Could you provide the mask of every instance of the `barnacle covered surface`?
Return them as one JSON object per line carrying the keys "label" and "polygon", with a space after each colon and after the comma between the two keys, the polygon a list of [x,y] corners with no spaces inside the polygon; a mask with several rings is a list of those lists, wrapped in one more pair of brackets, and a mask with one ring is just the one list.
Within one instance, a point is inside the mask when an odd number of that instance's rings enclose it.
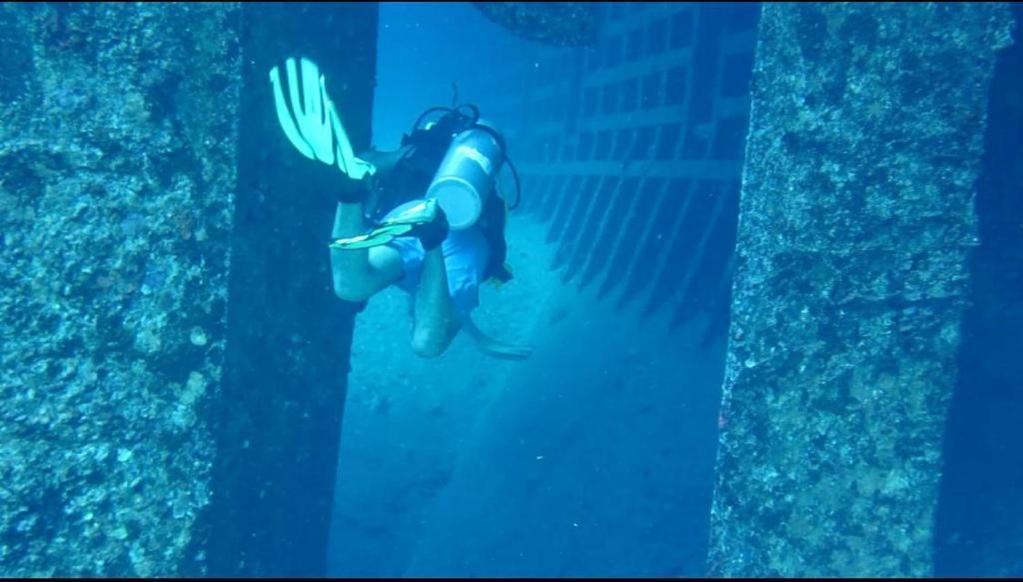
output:
{"label": "barnacle covered surface", "polygon": [[175,572],[199,511],[209,502],[213,439],[201,412],[222,376],[229,231],[234,190],[239,80],[233,5],[176,5],[173,10],[150,4],[5,4],[0,7],[0,208],[0,403],[0,576],[170,575]]}
{"label": "barnacle covered surface", "polygon": [[597,37],[597,24],[596,11],[593,3],[581,2],[474,2],[475,6],[489,19],[503,26],[513,33],[523,38],[557,46],[576,46],[593,44]]}
{"label": "barnacle covered surface", "polygon": [[996,50],[1009,43],[1010,17],[1003,5],[788,5],[766,4],[763,11],[754,72],[751,119],[741,204],[729,352],[725,377],[710,560],[711,573],[728,576],[924,576],[931,573],[933,524],[947,404],[956,375],[955,357],[968,287],[967,254],[978,243],[973,198],[982,149],[987,96]]}

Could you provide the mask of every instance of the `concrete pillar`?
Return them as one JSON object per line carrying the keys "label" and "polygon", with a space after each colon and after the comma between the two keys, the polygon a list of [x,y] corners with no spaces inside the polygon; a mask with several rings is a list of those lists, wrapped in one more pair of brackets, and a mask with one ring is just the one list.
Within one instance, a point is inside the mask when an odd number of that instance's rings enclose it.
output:
{"label": "concrete pillar", "polygon": [[214,439],[202,408],[217,392],[224,370],[229,247],[236,180],[240,54],[234,5],[2,5],[0,11],[0,208],[2,294],[0,298],[0,483],[0,576],[174,575],[201,509],[210,502]]}
{"label": "concrete pillar", "polygon": [[285,4],[245,4],[242,9],[243,90],[239,111],[238,188],[232,249],[227,378],[212,414],[220,451],[214,471],[214,497],[203,526],[204,543],[208,548],[208,570],[198,570],[213,575],[278,576],[323,576],[352,335],[356,306],[334,297],[327,246],[337,205],[325,192],[328,186],[309,177],[311,161],[300,155],[284,137],[276,118],[268,71],[286,56],[306,55],[318,63],[327,80],[327,89],[357,150],[369,146],[376,48],[377,6],[371,3],[310,3],[297,7]]}
{"label": "concrete pillar", "polygon": [[710,553],[710,573],[723,576],[928,576],[932,571],[932,537],[947,404],[956,376],[955,358],[968,288],[967,254],[978,242],[973,200],[983,144],[988,89],[997,50],[1009,44],[1010,15],[1002,4],[857,5],[853,4],[799,5],[768,4],[763,7],[754,72],[751,117],[742,190],[729,348],[724,386]]}
{"label": "concrete pillar", "polygon": [[321,575],[353,311],[332,297],[326,245],[333,207],[313,183],[302,182],[302,157],[289,150],[276,124],[267,75],[272,60],[298,53],[320,59],[358,147],[368,145],[375,44],[376,6],[282,8],[229,4],[0,4],[0,313],[0,576],[170,576],[188,574]]}

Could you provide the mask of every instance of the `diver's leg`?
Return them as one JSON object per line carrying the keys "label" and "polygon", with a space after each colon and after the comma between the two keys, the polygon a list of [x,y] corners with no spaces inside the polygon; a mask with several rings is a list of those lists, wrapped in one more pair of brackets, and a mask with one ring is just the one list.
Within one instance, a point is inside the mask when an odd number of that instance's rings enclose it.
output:
{"label": "diver's leg", "polygon": [[[398,251],[388,246],[379,246],[366,249],[343,249],[330,248],[333,285],[335,294],[343,300],[357,302],[364,301],[374,294],[400,279],[403,273],[401,260]],[[362,203],[338,203],[332,234],[333,238],[345,238],[363,234],[365,230]]]}
{"label": "diver's leg", "polygon": [[442,247],[438,245],[433,249],[426,251],[423,261],[420,284],[415,297],[415,314],[412,347],[416,354],[425,357],[434,357],[443,353],[459,330],[460,324],[450,295]]}

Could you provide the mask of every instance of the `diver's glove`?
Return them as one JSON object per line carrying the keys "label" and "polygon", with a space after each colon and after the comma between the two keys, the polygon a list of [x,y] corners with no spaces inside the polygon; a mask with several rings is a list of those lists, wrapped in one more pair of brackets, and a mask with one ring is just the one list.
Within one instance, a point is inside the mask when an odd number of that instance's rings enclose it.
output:
{"label": "diver's glove", "polygon": [[318,197],[323,197],[338,203],[360,203],[365,201],[374,186],[375,176],[367,175],[362,179],[355,179],[339,171],[336,166],[331,166],[317,162],[310,163],[304,162],[299,162],[300,167],[293,170],[298,176],[302,191],[313,193]]}
{"label": "diver's glove", "polygon": [[446,215],[439,204],[434,204],[435,214],[431,221],[417,224],[409,234],[409,235],[418,237],[425,251],[430,251],[440,246],[447,237],[450,229]]}
{"label": "diver's glove", "polygon": [[[376,169],[372,164],[356,156],[336,110],[325,89],[325,79],[315,63],[305,58],[301,58],[301,82],[294,57],[285,61],[289,101],[285,95],[278,66],[274,66],[269,72],[278,120],[288,140],[304,156],[332,167],[338,167],[348,180],[359,181],[375,173]],[[343,182],[338,198],[350,199],[359,189]],[[299,83],[302,83],[302,97],[299,96]]]}
{"label": "diver's glove", "polygon": [[359,180],[353,179],[345,175],[336,175],[330,177],[328,189],[330,194],[337,202],[350,204],[364,202],[372,187],[373,183],[373,178],[369,177]]}

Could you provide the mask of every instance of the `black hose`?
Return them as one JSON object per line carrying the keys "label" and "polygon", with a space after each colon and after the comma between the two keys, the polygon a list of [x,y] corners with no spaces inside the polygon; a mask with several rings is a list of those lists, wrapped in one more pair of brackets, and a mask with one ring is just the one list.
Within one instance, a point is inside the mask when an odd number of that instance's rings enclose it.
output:
{"label": "black hose", "polygon": [[[480,115],[479,109],[476,105],[470,104],[463,104],[456,107],[437,106],[429,108],[419,115],[412,127],[413,131],[419,130],[424,119],[431,114],[442,111],[448,114],[452,114],[460,116],[468,120],[466,124],[468,126],[474,125],[479,121]],[[469,108],[472,112],[468,115],[462,113],[463,108]]]}
{"label": "black hose", "polygon": [[463,104],[457,107],[455,111],[459,113],[462,108],[467,107],[471,109],[472,113],[470,116],[467,116],[471,121],[467,124],[471,126],[478,124],[480,117],[480,112],[478,106],[472,104]]}
{"label": "black hose", "polygon": [[502,152],[502,155],[509,168],[512,172],[516,187],[516,196],[514,204],[509,205],[509,210],[513,210],[517,208],[521,201],[521,181],[516,168],[508,154],[506,142],[501,134],[492,128],[484,125],[474,124],[473,128],[482,130],[486,132],[494,138]]}
{"label": "black hose", "polygon": [[515,166],[509,157],[505,153],[505,160],[507,163],[509,168],[512,172],[516,185],[516,198],[514,204],[509,205],[509,210],[515,210],[520,204],[522,195],[521,192],[521,183],[519,175]]}
{"label": "black hose", "polygon": [[413,131],[419,130],[423,120],[429,115],[436,112],[440,111],[444,111],[450,113],[456,111],[449,107],[439,106],[435,106],[427,109],[420,114],[417,118],[412,127]]}

